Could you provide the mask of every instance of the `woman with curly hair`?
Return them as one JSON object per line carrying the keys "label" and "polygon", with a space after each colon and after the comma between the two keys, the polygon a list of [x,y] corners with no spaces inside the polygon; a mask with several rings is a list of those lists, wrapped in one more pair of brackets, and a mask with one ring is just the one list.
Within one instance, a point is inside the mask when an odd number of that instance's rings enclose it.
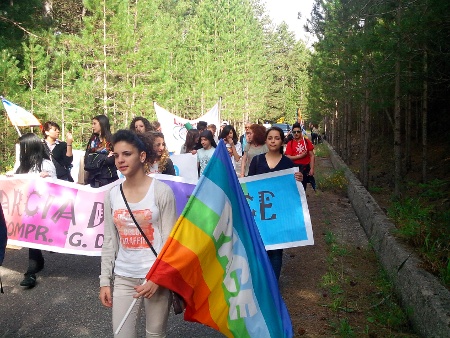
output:
{"label": "woman with curly hair", "polygon": [[257,124],[253,124],[249,126],[246,132],[247,142],[244,148],[244,153],[242,158],[241,167],[241,177],[247,176],[248,174],[250,164],[254,156],[265,153],[269,150],[265,142],[266,136],[266,128],[262,125]]}
{"label": "woman with curly hair", "polygon": [[134,118],[133,119],[130,124],[130,130],[135,132],[138,133],[142,133],[151,131],[155,131],[149,120],[141,116],[138,116]]}
{"label": "woman with curly hair", "polygon": [[163,133],[159,132],[151,132],[151,137],[152,141],[153,149],[156,154],[156,158],[149,167],[149,173],[158,173],[176,176],[175,169],[172,161],[169,157],[169,153],[166,146]]}

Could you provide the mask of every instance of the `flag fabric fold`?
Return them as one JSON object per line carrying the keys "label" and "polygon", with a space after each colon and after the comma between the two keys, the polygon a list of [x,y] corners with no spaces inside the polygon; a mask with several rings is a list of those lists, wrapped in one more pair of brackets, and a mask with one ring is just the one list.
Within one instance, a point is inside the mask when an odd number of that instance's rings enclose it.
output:
{"label": "flag fabric fold", "polygon": [[156,261],[146,278],[180,294],[186,302],[185,320],[199,322],[218,330],[228,337],[292,337],[293,333],[291,321],[286,307],[280,295],[277,282],[249,207],[237,178],[224,143],[220,141],[216,150]]}
{"label": "flag fabric fold", "polygon": [[3,98],[2,97],[2,102],[4,107],[11,122],[15,126],[21,126],[19,127],[28,126],[40,126],[41,124],[37,118],[34,115],[23,108]]}

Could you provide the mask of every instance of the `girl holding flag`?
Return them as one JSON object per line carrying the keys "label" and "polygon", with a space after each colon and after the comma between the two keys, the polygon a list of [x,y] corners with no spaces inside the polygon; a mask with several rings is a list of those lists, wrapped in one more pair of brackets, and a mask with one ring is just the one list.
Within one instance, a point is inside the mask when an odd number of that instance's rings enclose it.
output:
{"label": "girl holding flag", "polygon": [[[146,175],[146,164],[154,161],[157,156],[152,146],[152,138],[148,133],[138,134],[128,130],[121,130],[112,136],[113,154],[117,168],[126,178],[123,184],[115,186],[105,194],[105,202],[104,241],[102,249],[100,284],[100,299],[103,305],[112,308],[113,326],[116,337],[137,337],[136,325],[139,308],[143,303],[145,308],[146,324],[146,337],[166,337],[171,295],[169,290],[145,279],[156,258],[146,241],[159,253],[177,219],[174,193],[168,185]],[[128,310],[136,299],[130,314],[126,316]],[[114,291],[111,290],[111,284],[114,279]]]}

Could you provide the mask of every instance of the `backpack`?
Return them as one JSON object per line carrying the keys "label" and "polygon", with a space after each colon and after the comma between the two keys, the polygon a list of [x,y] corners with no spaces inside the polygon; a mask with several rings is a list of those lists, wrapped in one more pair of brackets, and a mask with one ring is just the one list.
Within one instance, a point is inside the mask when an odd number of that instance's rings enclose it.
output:
{"label": "backpack", "polygon": [[84,163],[84,170],[90,172],[96,172],[100,171],[104,164],[107,156],[105,154],[97,153],[90,153],[85,156]]}

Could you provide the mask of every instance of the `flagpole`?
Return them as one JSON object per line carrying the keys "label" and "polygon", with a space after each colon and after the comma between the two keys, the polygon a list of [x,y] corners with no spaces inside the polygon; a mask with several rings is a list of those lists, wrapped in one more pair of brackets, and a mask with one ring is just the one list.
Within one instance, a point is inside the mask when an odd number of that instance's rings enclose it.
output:
{"label": "flagpole", "polygon": [[220,125],[222,120],[221,117],[221,106],[222,98],[223,97],[219,96],[218,112],[219,120]]}
{"label": "flagpole", "polygon": [[[120,331],[129,315],[130,314],[138,299],[139,298],[134,298],[129,308],[125,314],[123,318],[115,332],[115,335],[117,335]],[[144,285],[147,281],[148,280],[143,280],[145,281],[141,284]]]}

